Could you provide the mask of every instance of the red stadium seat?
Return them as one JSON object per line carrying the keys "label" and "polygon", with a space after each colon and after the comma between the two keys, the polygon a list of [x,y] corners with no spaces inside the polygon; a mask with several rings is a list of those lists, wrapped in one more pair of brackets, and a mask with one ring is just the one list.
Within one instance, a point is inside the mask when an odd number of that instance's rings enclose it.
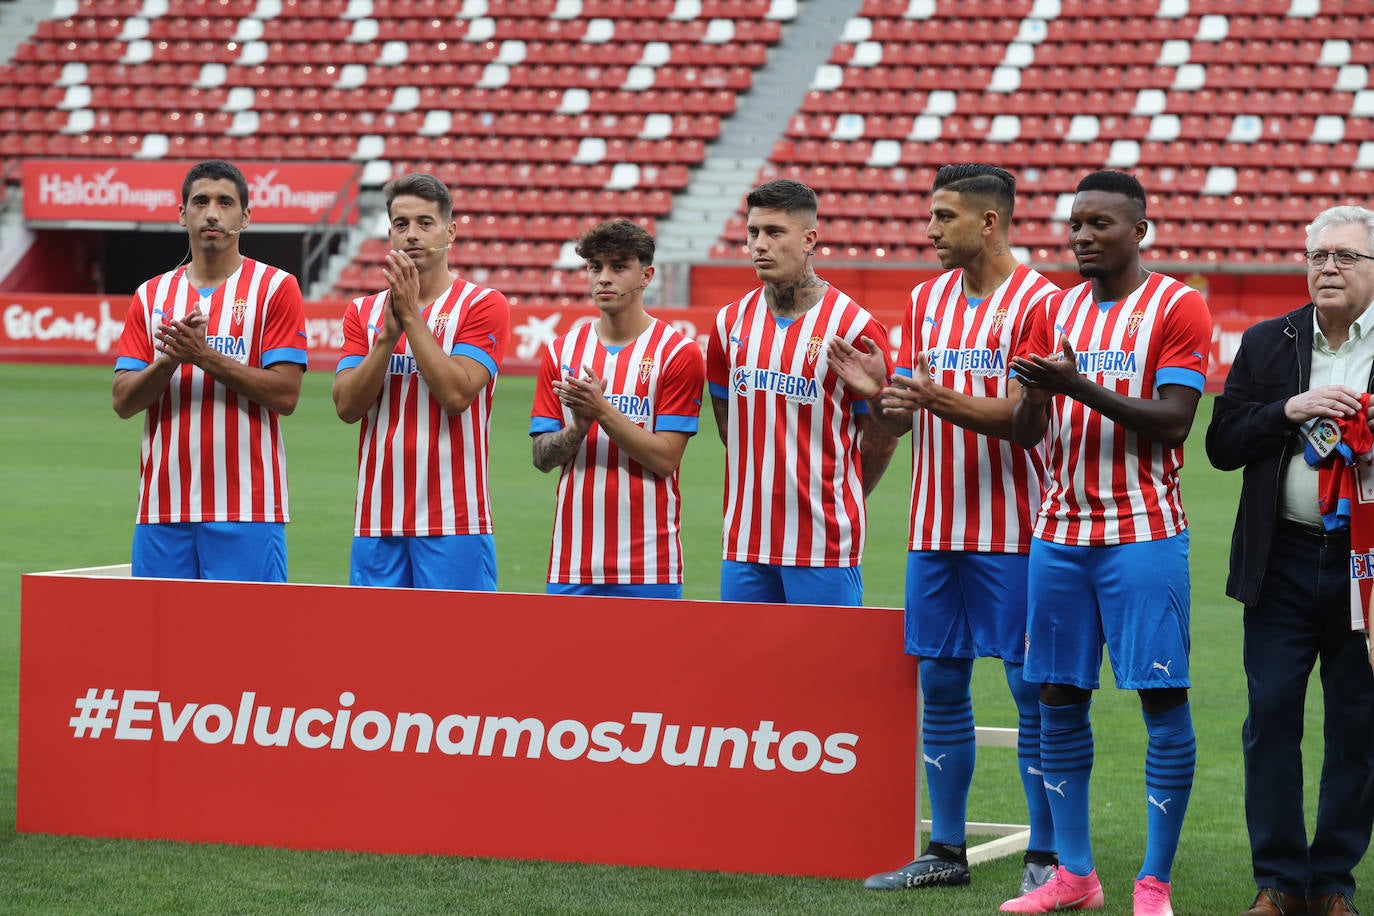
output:
{"label": "red stadium seat", "polygon": [[1258,222],[1248,221],[1240,226],[1235,238],[1235,245],[1237,249],[1252,252],[1260,251],[1267,247],[1266,238],[1268,229]]}
{"label": "red stadium seat", "polygon": [[1284,258],[1297,262],[1298,254],[1306,248],[1305,232],[1302,227],[1296,224],[1285,222],[1272,222],[1265,229],[1265,248]]}

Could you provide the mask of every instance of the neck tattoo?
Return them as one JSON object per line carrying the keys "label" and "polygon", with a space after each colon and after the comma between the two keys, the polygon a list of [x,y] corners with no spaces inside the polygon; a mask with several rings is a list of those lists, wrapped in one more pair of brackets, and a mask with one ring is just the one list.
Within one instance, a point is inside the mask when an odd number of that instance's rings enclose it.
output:
{"label": "neck tattoo", "polygon": [[791,318],[803,314],[820,301],[829,285],[808,269],[807,273],[797,280],[784,284],[770,284],[767,288],[767,297],[771,311],[778,317]]}

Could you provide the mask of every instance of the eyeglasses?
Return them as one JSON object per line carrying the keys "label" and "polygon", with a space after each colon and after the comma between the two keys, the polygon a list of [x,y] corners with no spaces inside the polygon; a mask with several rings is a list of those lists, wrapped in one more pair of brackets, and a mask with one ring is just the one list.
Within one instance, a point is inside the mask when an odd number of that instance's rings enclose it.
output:
{"label": "eyeglasses", "polygon": [[1310,250],[1305,252],[1304,257],[1309,269],[1320,269],[1324,268],[1329,258],[1334,258],[1337,267],[1341,269],[1350,269],[1355,267],[1361,259],[1374,261],[1374,256],[1346,250],[1325,251],[1319,250]]}

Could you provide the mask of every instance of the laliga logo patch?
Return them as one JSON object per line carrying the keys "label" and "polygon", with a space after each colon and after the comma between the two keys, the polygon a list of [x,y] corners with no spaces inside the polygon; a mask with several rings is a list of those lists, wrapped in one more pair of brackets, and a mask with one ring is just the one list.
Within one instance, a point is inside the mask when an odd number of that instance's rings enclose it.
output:
{"label": "laliga logo patch", "polygon": [[639,378],[641,383],[648,383],[655,364],[655,360],[651,357],[645,357],[640,361],[639,368]]}
{"label": "laliga logo patch", "polygon": [[243,298],[235,299],[231,308],[233,324],[242,324],[245,316],[247,305],[247,301]]}
{"label": "laliga logo patch", "polygon": [[1330,418],[1322,418],[1310,421],[1305,430],[1305,435],[1308,442],[1320,458],[1325,458],[1332,453],[1341,440],[1341,433],[1337,421]]}
{"label": "laliga logo patch", "polygon": [[807,341],[806,359],[808,364],[814,364],[818,356],[823,343],[822,337],[814,336]]}
{"label": "laliga logo patch", "polygon": [[743,367],[737,367],[732,374],[732,388],[737,395],[744,396],[748,395],[749,391],[748,370]]}
{"label": "laliga logo patch", "polygon": [[1127,327],[1128,336],[1134,337],[1145,316],[1144,311],[1138,307],[1128,318]]}

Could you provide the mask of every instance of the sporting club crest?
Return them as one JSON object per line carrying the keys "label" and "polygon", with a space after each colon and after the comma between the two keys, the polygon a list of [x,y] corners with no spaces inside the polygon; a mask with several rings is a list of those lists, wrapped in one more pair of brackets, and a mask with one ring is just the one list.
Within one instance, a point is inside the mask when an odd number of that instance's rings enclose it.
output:
{"label": "sporting club crest", "polygon": [[1127,332],[1129,337],[1134,337],[1145,316],[1143,308],[1137,307],[1128,318],[1127,325]]}
{"label": "sporting club crest", "polygon": [[243,323],[247,307],[247,300],[244,298],[235,299],[231,307],[232,320],[235,325],[240,325]]}
{"label": "sporting club crest", "polygon": [[993,316],[991,327],[991,332],[993,336],[999,333],[1002,326],[1008,313],[1008,309],[1005,304],[1001,304]]}
{"label": "sporting club crest", "polygon": [[823,339],[818,336],[812,336],[807,343],[807,364],[814,364],[817,359],[823,343]]}
{"label": "sporting club crest", "polygon": [[654,369],[655,361],[653,357],[644,357],[639,364],[639,379],[642,384],[648,382]]}

